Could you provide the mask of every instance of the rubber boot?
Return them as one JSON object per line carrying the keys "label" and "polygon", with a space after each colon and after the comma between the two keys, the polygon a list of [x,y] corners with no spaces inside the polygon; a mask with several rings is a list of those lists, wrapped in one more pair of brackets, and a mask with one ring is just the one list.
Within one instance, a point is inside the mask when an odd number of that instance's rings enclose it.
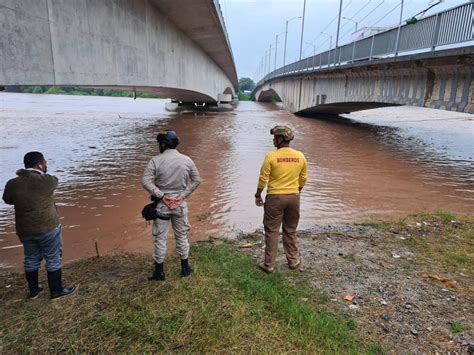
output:
{"label": "rubber boot", "polygon": [[184,277],[189,276],[193,271],[193,270],[189,265],[188,258],[186,259],[181,259],[181,276]]}
{"label": "rubber boot", "polygon": [[52,272],[48,272],[48,284],[50,292],[50,298],[53,300],[62,298],[72,294],[76,291],[76,287],[64,288],[62,285],[62,273],[61,268],[57,270]]}
{"label": "rubber boot", "polygon": [[155,268],[153,274],[147,278],[150,281],[156,280],[161,281],[165,281],[164,264],[165,263],[157,263],[155,260],[154,264]]}
{"label": "rubber boot", "polygon": [[29,290],[29,298],[32,299],[36,299],[41,291],[43,291],[43,287],[42,286],[38,284],[38,270],[33,271],[25,272],[25,277],[27,281]]}

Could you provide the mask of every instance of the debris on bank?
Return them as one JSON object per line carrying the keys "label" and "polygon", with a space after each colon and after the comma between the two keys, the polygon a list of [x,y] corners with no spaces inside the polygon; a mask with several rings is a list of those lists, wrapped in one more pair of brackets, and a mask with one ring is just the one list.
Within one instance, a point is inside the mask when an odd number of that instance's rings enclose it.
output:
{"label": "debris on bank", "polygon": [[[276,271],[289,274],[289,279],[311,286],[320,301],[320,293],[326,296],[328,307],[336,311],[345,311],[356,318],[369,337],[381,340],[383,348],[400,353],[422,353],[441,352],[474,353],[474,318],[473,313],[474,269],[474,223],[472,218],[462,222],[442,214],[411,216],[397,223],[380,223],[353,225],[343,224],[339,225],[319,226],[299,232],[302,261],[301,273],[294,273],[288,269],[282,246],[280,242]],[[235,242],[242,250],[260,261],[263,257],[264,237],[260,230],[249,235],[242,236]]]}

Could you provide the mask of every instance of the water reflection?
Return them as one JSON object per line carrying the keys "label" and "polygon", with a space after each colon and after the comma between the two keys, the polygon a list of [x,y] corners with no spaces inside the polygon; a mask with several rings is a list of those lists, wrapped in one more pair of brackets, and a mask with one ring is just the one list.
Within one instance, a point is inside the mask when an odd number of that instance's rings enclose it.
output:
{"label": "water reflection", "polygon": [[[23,154],[30,150],[42,150],[49,161],[50,170],[59,177],[58,203],[64,229],[66,260],[94,254],[96,240],[101,253],[123,250],[150,252],[152,247],[150,229],[140,217],[140,208],[148,201],[139,181],[149,157],[158,153],[155,138],[157,131],[162,128],[176,129],[181,138],[180,151],[192,157],[201,173],[204,182],[190,199],[190,218],[193,226],[192,239],[203,239],[211,235],[251,231],[262,226],[262,209],[255,206],[253,196],[261,163],[266,152],[273,149],[269,128],[280,123],[290,125],[296,132],[294,147],[304,152],[308,161],[309,182],[302,194],[302,214],[300,228],[309,227],[313,224],[360,220],[374,216],[388,218],[414,211],[443,209],[461,213],[471,212],[474,199],[472,141],[466,140],[466,131],[472,130],[472,120],[455,116],[467,126],[461,131],[444,120],[429,123],[426,134],[422,133],[421,122],[412,130],[413,123],[394,122],[419,115],[419,109],[409,108],[374,110],[333,120],[296,117],[274,105],[244,102],[232,113],[169,114],[164,109],[165,100],[12,94],[1,93],[0,98],[0,116],[1,188],[21,165]],[[22,250],[14,233],[12,208],[0,203],[0,266],[19,265]],[[424,116],[449,117],[452,113],[442,111],[426,110]],[[449,135],[454,144],[444,149]],[[442,131],[443,139],[436,136],[435,131]],[[459,141],[465,142],[458,150]]]}

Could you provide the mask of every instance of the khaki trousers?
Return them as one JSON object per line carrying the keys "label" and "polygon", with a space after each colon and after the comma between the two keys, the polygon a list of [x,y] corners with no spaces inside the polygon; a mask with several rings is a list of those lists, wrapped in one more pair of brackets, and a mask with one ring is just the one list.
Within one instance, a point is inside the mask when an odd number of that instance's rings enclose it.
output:
{"label": "khaki trousers", "polygon": [[[158,263],[163,263],[167,253],[167,238],[170,222],[173,228],[176,241],[176,250],[181,259],[187,259],[189,255],[189,250],[188,233],[191,228],[188,219],[188,210],[187,203],[183,202],[179,208],[174,211],[169,220],[157,219],[154,222],[152,228],[152,233],[154,237],[154,250],[153,259]],[[158,205],[157,210],[164,205],[161,201]]]}
{"label": "khaki trousers", "polygon": [[283,245],[287,260],[290,266],[296,265],[299,261],[298,241],[296,235],[296,230],[298,225],[300,213],[300,194],[279,194],[275,195],[267,195],[264,206],[264,219],[263,221],[265,233],[265,255],[264,264],[266,268],[274,268],[278,247],[280,226],[282,225]]}

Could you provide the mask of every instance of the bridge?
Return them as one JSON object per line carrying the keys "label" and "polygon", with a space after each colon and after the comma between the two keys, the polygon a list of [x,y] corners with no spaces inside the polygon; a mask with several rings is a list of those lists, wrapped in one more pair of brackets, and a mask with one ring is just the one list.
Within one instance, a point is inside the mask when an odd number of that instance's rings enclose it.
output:
{"label": "bridge", "polygon": [[0,86],[28,86],[47,85],[126,89],[151,93],[171,98],[177,104],[215,105],[230,102],[238,87],[237,74],[230,45],[218,0],[36,0],[22,1],[0,0]]}
{"label": "bridge", "polygon": [[470,113],[474,113],[473,99],[474,95],[473,67],[474,61],[474,37],[473,18],[474,1],[422,19],[414,24],[403,25],[358,41],[321,53],[287,65],[269,73],[258,82],[254,91],[256,99],[265,103],[279,98],[289,111],[300,114],[339,114],[386,106],[410,105]]}

